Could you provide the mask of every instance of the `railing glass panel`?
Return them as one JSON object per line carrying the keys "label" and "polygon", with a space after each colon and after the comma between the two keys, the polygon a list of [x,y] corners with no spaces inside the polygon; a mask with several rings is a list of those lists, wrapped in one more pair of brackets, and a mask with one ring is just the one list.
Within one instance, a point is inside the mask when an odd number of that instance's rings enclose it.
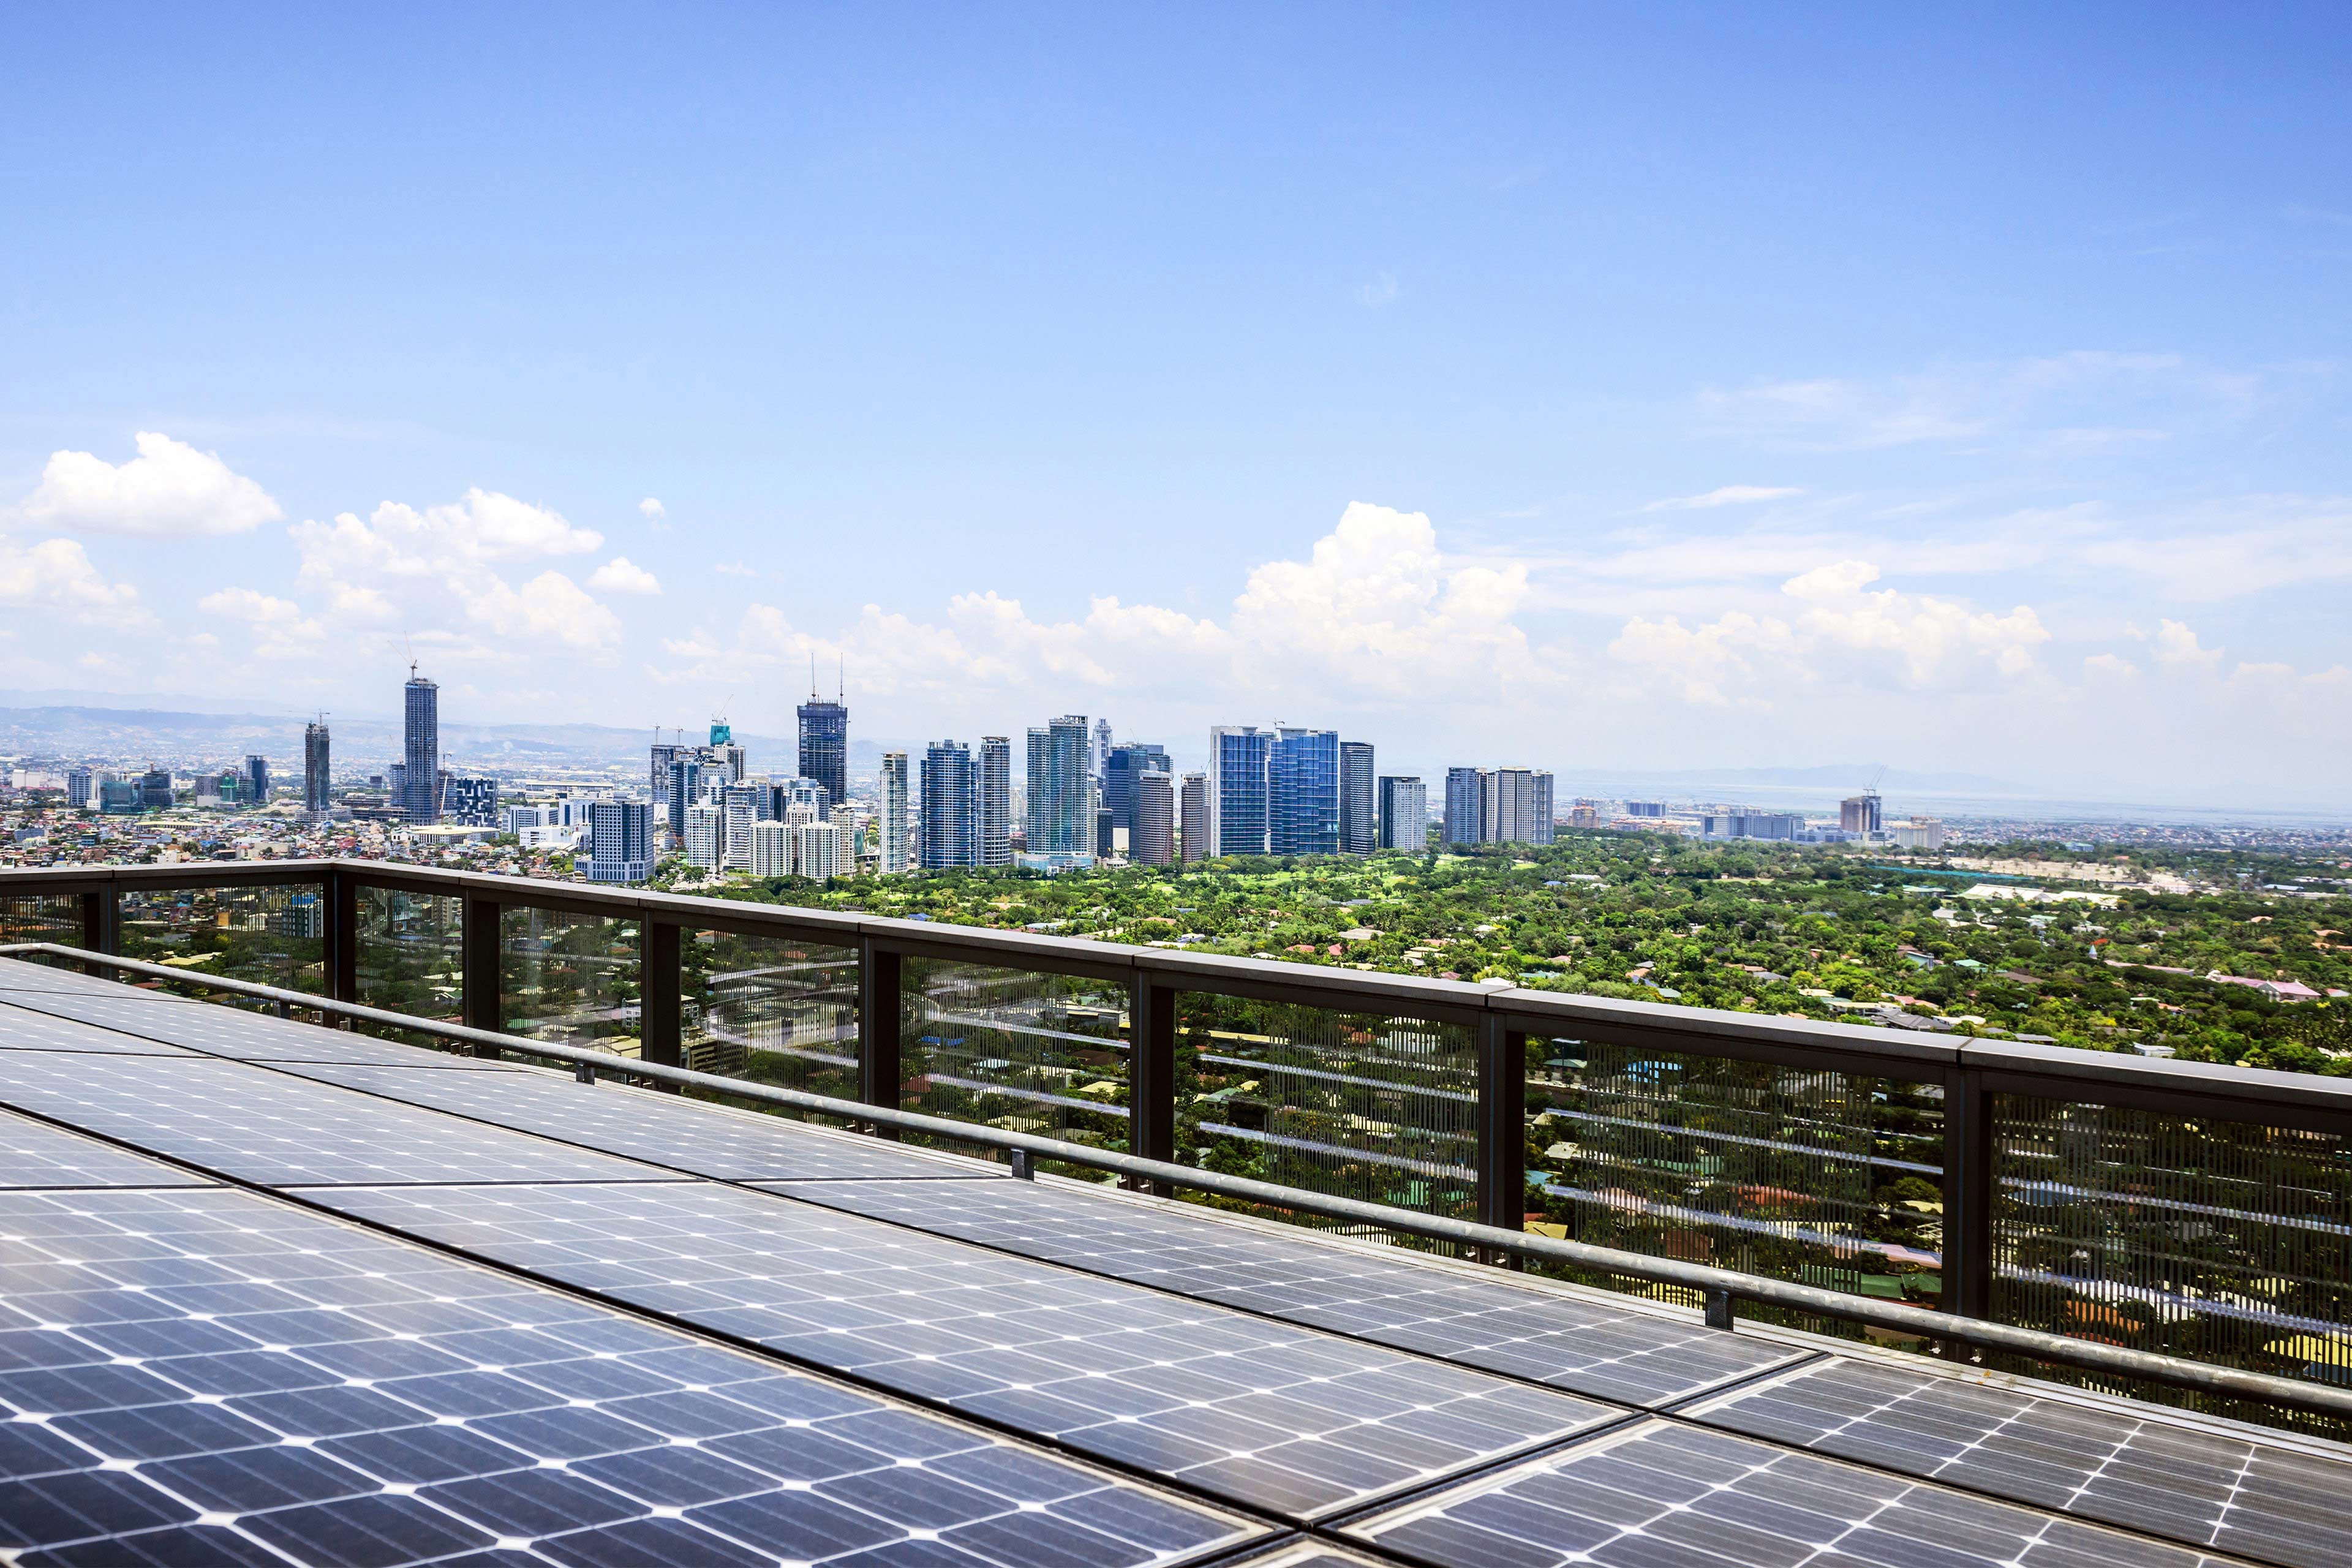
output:
{"label": "railing glass panel", "polygon": [[[83,935],[80,900],[78,894],[25,895],[0,898],[0,942],[47,942],[79,946]],[[37,955],[32,962],[58,962]]]}
{"label": "railing glass panel", "polygon": [[789,939],[689,929],[681,933],[681,1044],[685,1067],[841,1099],[859,1099],[858,960],[855,950]]}
{"label": "railing glass panel", "polygon": [[[327,910],[322,886],[314,883],[291,885],[124,889],[120,895],[120,954],[197,971],[204,973],[315,993],[324,991],[322,962]],[[202,988],[144,981],[193,996],[219,996]]]}
{"label": "railing glass panel", "polygon": [[500,1004],[504,1032],[635,1058],[642,1052],[639,923],[634,921],[510,906],[501,909],[499,938]]}
{"label": "railing glass panel", "polygon": [[[1943,1086],[1559,1037],[1529,1037],[1526,1096],[1528,1224],[1555,1237],[1931,1307],[1942,1301]],[[1696,1295],[1667,1287],[1596,1278],[1589,1281],[1696,1306]],[[1740,1303],[1742,1315],[1774,1316],[1769,1310]]]}
{"label": "railing glass panel", "polygon": [[[2201,1362],[2352,1386],[2352,1139],[2334,1134],[2011,1094],[1994,1095],[1994,1320]],[[2280,1412],[2207,1403],[2215,1412],[2275,1423]],[[2083,1382],[2085,1375],[2037,1366],[2036,1374]],[[2136,1384],[2129,1391],[2139,1397],[2183,1398]]]}
{"label": "railing glass panel", "polygon": [[[1185,992],[1177,997],[1176,1100],[1177,1158],[1223,1173],[1462,1219],[1475,1218],[1477,1086],[1475,1036],[1466,1026],[1395,1016]],[[1274,1216],[1329,1228],[1333,1222],[1285,1214]],[[1404,1241],[1382,1230],[1378,1239]]]}
{"label": "railing glass panel", "polygon": [[[443,1022],[463,1023],[462,900],[456,897],[421,894],[402,889],[361,886],[354,892],[357,930],[354,949],[355,1001],[364,1005]],[[373,1035],[442,1050],[453,1048],[445,1039],[355,1021],[350,1026]]]}
{"label": "railing glass panel", "polygon": [[901,969],[901,1104],[904,1109],[1124,1152],[1129,1149],[1129,987],[1120,983],[975,963],[909,957]]}

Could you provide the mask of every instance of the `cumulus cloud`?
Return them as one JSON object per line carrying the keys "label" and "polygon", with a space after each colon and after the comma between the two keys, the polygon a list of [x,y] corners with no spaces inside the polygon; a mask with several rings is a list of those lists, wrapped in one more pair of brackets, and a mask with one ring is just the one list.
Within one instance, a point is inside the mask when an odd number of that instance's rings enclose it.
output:
{"label": "cumulus cloud", "polygon": [[117,466],[88,452],[60,450],[49,457],[39,485],[18,509],[28,521],[46,527],[163,538],[218,536],[245,532],[284,516],[280,506],[256,481],[233,472],[216,454],[203,452],[160,433],[142,431],[135,436],[138,456]]}
{"label": "cumulus cloud", "polygon": [[1377,272],[1357,290],[1359,301],[1367,307],[1379,308],[1393,303],[1400,296],[1399,281],[1392,272],[1381,270]]}
{"label": "cumulus cloud", "polygon": [[2197,635],[2190,627],[2179,621],[2165,618],[2152,639],[2152,654],[2157,663],[2168,668],[2210,670],[2217,668],[2225,649],[2200,647]]}
{"label": "cumulus cloud", "polygon": [[280,661],[314,658],[322,649],[327,633],[319,620],[304,616],[296,603],[249,588],[234,586],[205,595],[197,602],[199,611],[216,619],[241,622],[247,629],[242,645],[259,659]]}
{"label": "cumulus cloud", "polygon": [[660,584],[653,574],[636,565],[625,556],[617,556],[598,568],[589,578],[589,587],[609,593],[653,595],[661,594]]}
{"label": "cumulus cloud", "polygon": [[289,623],[300,620],[300,610],[295,603],[248,588],[237,587],[216,591],[197,601],[197,609],[208,616],[254,624]]}
{"label": "cumulus cloud", "polygon": [[639,500],[638,510],[643,515],[650,519],[658,519],[666,516],[666,510],[662,501],[656,498],[648,497]]}
{"label": "cumulus cloud", "polygon": [[1669,510],[1714,509],[1718,507],[1757,503],[1802,495],[1803,489],[1796,488],[1735,485],[1723,487],[1701,494],[1663,500],[1650,503],[1641,510],[1651,512]]}
{"label": "cumulus cloud", "polygon": [[288,530],[300,557],[297,586],[324,598],[338,619],[416,630],[465,630],[479,636],[602,653],[618,646],[621,629],[615,616],[560,571],[545,569],[517,588],[501,568],[595,551],[604,544],[601,533],[575,527],[555,510],[476,488],[454,502],[420,509],[387,500],[365,519],[346,511],[326,524],[309,520]]}
{"label": "cumulus cloud", "polygon": [[2003,675],[2021,674],[2033,665],[2035,648],[2050,637],[2032,607],[2020,604],[2004,616],[1973,610],[1958,600],[1865,589],[1881,575],[1874,564],[1850,560],[1798,575],[1783,584],[1783,593],[1807,605],[1800,624],[1817,637],[1845,647],[1901,659],[1909,684],[1928,685],[1954,672],[1956,667],[1983,658]]}
{"label": "cumulus cloud", "polygon": [[56,612],[85,624],[120,626],[146,624],[150,618],[141,605],[136,588],[126,583],[109,583],[94,565],[79,542],[54,538],[22,549],[0,537],[0,606]]}

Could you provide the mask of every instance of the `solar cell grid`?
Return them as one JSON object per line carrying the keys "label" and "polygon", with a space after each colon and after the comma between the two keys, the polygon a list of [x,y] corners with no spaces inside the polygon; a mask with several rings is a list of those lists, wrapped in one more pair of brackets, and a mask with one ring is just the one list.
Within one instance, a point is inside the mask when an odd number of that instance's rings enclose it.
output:
{"label": "solar cell grid", "polygon": [[1276,1237],[1154,1200],[1120,1198],[1040,1182],[935,1192],[908,1184],[868,1182],[834,1187],[775,1185],[797,1198],[1489,1370],[1541,1382],[1570,1391],[1638,1405],[1661,1405],[1809,1354],[1759,1339],[1709,1331],[1702,1323],[1591,1301],[1506,1279],[1480,1279],[1402,1254],[1390,1258],[1318,1242],[1312,1231]]}
{"label": "solar cell grid", "polygon": [[1692,1419],[2139,1531],[2300,1568],[2334,1568],[2352,1561],[2351,1460],[2263,1442],[2180,1421],[1870,1362],[1839,1358],[1777,1377],[1691,1407]]}
{"label": "solar cell grid", "polygon": [[110,1145],[20,1116],[0,1110],[0,1187],[34,1188],[210,1185],[205,1179]]}
{"label": "solar cell grid", "polygon": [[238,1060],[375,1063],[404,1067],[501,1070],[503,1063],[332,1029],[235,1006],[188,1002],[119,987],[113,994],[38,994],[20,992],[0,994],[0,1007],[10,1020],[26,1012],[77,1020],[112,1032],[120,1038],[155,1041]]}
{"label": "solar cell grid", "polygon": [[0,1548],[13,1563],[410,1563],[498,1551],[503,1562],[716,1563],[843,1559],[871,1550],[891,1562],[940,1568],[1168,1563],[1263,1533],[1232,1516],[968,1427],[244,1192],[215,1190],[0,1194]]}
{"label": "solar cell grid", "polygon": [[1431,1361],[727,1186],[692,1185],[337,1188],[316,1195],[345,1212],[879,1384],[1293,1518],[1313,1517],[1617,1418],[1617,1408]]}
{"label": "solar cell grid", "polygon": [[[14,1051],[85,1052],[125,1056],[192,1058],[196,1054],[170,1044],[110,1030],[42,1012],[11,1005],[0,998],[0,1050]],[[24,996],[26,993],[12,993],[10,997]]]}
{"label": "solar cell grid", "polygon": [[1003,1166],[902,1147],[881,1140],[830,1132],[791,1121],[610,1084],[589,1086],[551,1073],[510,1071],[495,1075],[419,1073],[402,1068],[289,1065],[285,1070],[312,1079],[719,1179],[744,1181],[787,1176],[815,1181],[887,1177],[912,1178],[926,1185],[937,1178],[1003,1178]]}
{"label": "solar cell grid", "polygon": [[8,957],[0,959],[0,991],[54,992],[100,992],[121,989],[114,981],[84,973],[79,970],[58,964]]}
{"label": "solar cell grid", "polygon": [[666,1173],[591,1152],[317,1084],[257,1067],[213,1059],[0,1050],[0,1101],[245,1181],[280,1185],[346,1182],[632,1180],[662,1178]]}
{"label": "solar cell grid", "polygon": [[2221,1568],[2222,1561],[2197,1552],[1732,1436],[1654,1419],[1353,1524],[1349,1531],[1382,1548],[1449,1568],[1539,1568],[1582,1563],[1622,1568]]}

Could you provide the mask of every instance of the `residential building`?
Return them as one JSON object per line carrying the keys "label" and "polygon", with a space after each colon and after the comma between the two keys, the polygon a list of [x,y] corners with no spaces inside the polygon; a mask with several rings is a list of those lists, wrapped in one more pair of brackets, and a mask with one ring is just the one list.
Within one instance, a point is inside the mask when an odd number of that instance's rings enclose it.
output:
{"label": "residential building", "polygon": [[441,787],[441,813],[443,819],[456,826],[496,827],[499,824],[498,786],[495,780],[488,777],[445,775]]}
{"label": "residential building", "polygon": [[268,763],[265,756],[256,753],[245,757],[240,775],[241,787],[240,797],[245,804],[251,805],[266,805],[268,799],[270,778]]}
{"label": "residential building", "polygon": [[1207,773],[1196,772],[1186,773],[1182,778],[1179,813],[1181,858],[1187,864],[1202,861],[1210,858],[1213,840],[1211,826],[1211,792]]}
{"label": "residential building", "polygon": [[1278,730],[1269,761],[1270,819],[1270,852],[1278,856],[1330,855],[1339,850],[1339,742],[1336,731],[1287,727]]}
{"label": "residential building", "polygon": [[880,773],[879,868],[883,875],[899,875],[909,869],[913,847],[910,841],[908,759],[904,752],[890,752],[882,756]]}
{"label": "residential building", "polygon": [[1210,734],[1210,766],[1207,776],[1207,842],[1212,855],[1265,854],[1270,850],[1270,760],[1275,733],[1254,726],[1216,726]]}
{"label": "residential building", "polygon": [[1551,775],[1547,772],[1519,768],[1506,768],[1481,772],[1481,842],[1535,844],[1551,843]]}
{"label": "residential building", "polygon": [[847,803],[848,714],[843,700],[824,701],[814,691],[814,679],[811,700],[798,707],[798,774],[821,785],[826,792],[825,807]]}
{"label": "residential building", "polygon": [[160,767],[148,769],[138,780],[138,807],[142,810],[170,810],[175,803],[172,774],[168,769]]}
{"label": "residential building", "polygon": [[788,830],[792,837],[792,857],[796,875],[821,881],[843,875],[840,835],[834,824],[827,821],[793,825]]}
{"label": "residential building", "polygon": [[672,764],[681,753],[690,750],[678,742],[662,742],[656,741],[649,749],[649,799],[654,805],[666,813],[670,804],[670,784]]}
{"label": "residential building", "polygon": [[1370,742],[1342,742],[1339,750],[1339,848],[1341,853],[1367,857],[1379,847],[1374,748]]}
{"label": "residential building", "polygon": [[95,793],[95,775],[89,768],[79,767],[68,771],[67,777],[67,805],[76,810],[88,809],[92,804]]}
{"label": "residential building", "polygon": [[1029,861],[1052,870],[1090,864],[1095,856],[1095,795],[1087,723],[1084,716],[1066,715],[1027,731],[1025,815],[1026,852]]}
{"label": "residential building", "polygon": [[416,666],[412,662],[410,678],[404,689],[404,746],[401,797],[394,801],[411,825],[428,825],[439,822],[441,805],[439,795],[441,771],[437,735],[437,684],[416,674]]}
{"label": "residential building", "polygon": [[329,728],[322,719],[306,723],[304,737],[304,810],[311,816],[323,816],[331,810],[331,740]]}
{"label": "residential building", "polygon": [[831,805],[829,792],[822,783],[806,777],[795,776],[780,780],[771,779],[765,787],[770,796],[770,816],[776,820],[789,820],[793,808],[803,808],[808,815],[803,819],[812,820],[824,816]]}
{"label": "residential building", "polygon": [[1788,841],[1795,840],[1805,831],[1806,824],[1801,814],[1745,810],[1704,813],[1699,816],[1701,835],[1707,837]]}
{"label": "residential building", "polygon": [[98,789],[100,814],[108,816],[133,815],[142,810],[145,793],[142,782],[108,779],[100,782]]}
{"label": "residential building", "polygon": [[1449,767],[1446,776],[1443,840],[1446,845],[1472,845],[1486,839],[1486,786],[1485,772],[1475,767]]}
{"label": "residential building", "polygon": [[751,868],[753,826],[759,822],[772,819],[772,795],[767,786],[744,784],[727,784],[722,786],[719,804],[724,815],[724,840],[720,861],[723,868],[749,871]]}
{"label": "residential building", "polygon": [[588,828],[589,839],[585,875],[591,883],[634,884],[646,880],[652,867],[652,807],[646,803],[604,799],[590,803]]}
{"label": "residential building", "polygon": [[667,813],[673,834],[683,839],[686,830],[686,812],[702,800],[703,779],[707,760],[700,751],[680,749],[671,756],[666,796]]}
{"label": "residential building", "polygon": [[1841,801],[1839,827],[1843,832],[1876,836],[1884,831],[1882,799],[1875,790],[1866,790],[1861,794]]}
{"label": "residential building", "polygon": [[1379,779],[1379,847],[1420,852],[1427,847],[1426,789],[1418,776],[1391,775]]}
{"label": "residential building", "polygon": [[1147,770],[1169,772],[1171,766],[1164,746],[1132,742],[1111,749],[1103,773],[1102,805],[1109,809],[1114,834],[1132,834],[1135,827],[1134,808],[1136,780]]}
{"label": "residential building", "polygon": [[1088,771],[1099,785],[1107,779],[1109,759],[1114,748],[1112,729],[1107,718],[1097,718],[1094,725]]}
{"label": "residential building", "polygon": [[753,824],[751,874],[761,879],[792,876],[792,827],[782,822],[767,820]]}
{"label": "residential building", "polygon": [[859,874],[860,846],[865,838],[856,808],[845,804],[836,805],[831,811],[829,819],[837,835],[838,863],[835,874],[845,878]]}
{"label": "residential building", "polygon": [[1633,818],[1664,818],[1667,814],[1667,804],[1663,801],[1644,801],[1628,800],[1623,803],[1624,816]]}
{"label": "residential building", "polygon": [[1915,814],[1911,818],[1886,824],[1886,830],[1894,845],[1904,849],[1940,850],[1944,843],[1945,826],[1939,818]]}
{"label": "residential building", "polygon": [[1011,740],[1003,736],[983,736],[980,741],[976,762],[977,864],[984,868],[1002,868],[1013,865],[1012,797]]}
{"label": "residential building", "polygon": [[1597,828],[1601,820],[1597,804],[1593,800],[1580,798],[1570,809],[1569,826],[1573,828],[1589,830]]}
{"label": "residential building", "polygon": [[1126,854],[1132,864],[1146,866],[1166,866],[1175,859],[1175,798],[1171,773],[1163,767],[1148,770],[1135,775],[1132,783],[1131,826],[1127,831]]}
{"label": "residential building", "polygon": [[691,866],[707,871],[720,868],[725,848],[725,813],[719,806],[698,804],[686,806],[683,812],[683,838],[686,860]]}
{"label": "residential building", "polygon": [[921,810],[919,863],[926,869],[970,868],[977,864],[977,830],[974,767],[969,746],[946,740],[928,746],[921,768]]}

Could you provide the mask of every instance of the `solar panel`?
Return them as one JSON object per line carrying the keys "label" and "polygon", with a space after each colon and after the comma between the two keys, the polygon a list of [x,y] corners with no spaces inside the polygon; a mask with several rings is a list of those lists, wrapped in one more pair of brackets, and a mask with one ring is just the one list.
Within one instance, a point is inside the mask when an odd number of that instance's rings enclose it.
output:
{"label": "solar panel", "polygon": [[0,1111],[0,1188],[54,1188],[144,1185],[212,1185],[203,1178],[118,1148],[15,1114]]}
{"label": "solar panel", "polygon": [[[0,1000],[0,1050],[92,1052],[114,1055],[186,1058],[194,1055],[177,1047],[7,1005]],[[7,993],[8,999],[29,994],[26,993]]]}
{"label": "solar panel", "polygon": [[638,1180],[663,1176],[647,1167],[296,1079],[271,1069],[212,1059],[0,1050],[0,1100],[238,1179],[268,1184],[404,1181]]}
{"label": "solar panel", "polygon": [[119,987],[112,994],[6,993],[0,999],[9,1017],[25,1011],[77,1020],[131,1037],[164,1042],[234,1059],[326,1062],[371,1062],[394,1066],[498,1069],[502,1064],[491,1060],[385,1040],[229,1006],[191,1002]]}
{"label": "solar panel", "polygon": [[1273,1236],[1167,1201],[1093,1193],[1046,1183],[1013,1183],[938,1193],[908,1184],[868,1182],[832,1187],[777,1185],[794,1197],[1095,1272],[1609,1399],[1638,1405],[1664,1404],[1810,1354],[1759,1339],[1711,1331],[1696,1321],[1575,1296],[1486,1271],[1478,1274],[1402,1252],[1378,1254],[1318,1241],[1311,1230]]}
{"label": "solar panel", "polygon": [[2036,1395],[2016,1387],[1841,1357],[1724,1395],[1686,1412],[1693,1419],[2156,1534],[2303,1568],[2337,1568],[2352,1561],[2352,1521],[2343,1507],[2352,1493],[2352,1459],[2255,1441],[2235,1433],[2096,1403]]}
{"label": "solar panel", "polygon": [[1426,1360],[733,1187],[678,1184],[322,1189],[318,1200],[394,1228],[730,1335],[1194,1486],[1225,1499],[1304,1520],[1617,1418],[1616,1408]]}
{"label": "solar panel", "polygon": [[838,1557],[939,1568],[1000,1568],[1028,1562],[1138,1568],[1228,1549],[1264,1531],[1221,1511],[973,1428],[245,1192],[207,1189],[0,1195],[0,1545],[15,1563],[389,1563],[466,1557],[471,1563],[730,1564]]}
{"label": "solar panel", "polygon": [[689,1172],[729,1181],[786,1177],[815,1181],[887,1177],[916,1178],[921,1185],[938,1178],[1003,1178],[1005,1168],[985,1162],[908,1148],[881,1140],[812,1128],[803,1123],[648,1090],[579,1083],[568,1077],[533,1071],[479,1074],[418,1073],[399,1067],[288,1066],[289,1072]]}
{"label": "solar panel", "polygon": [[2221,1561],[2172,1545],[1720,1433],[1651,1419],[1349,1526],[1375,1545],[1452,1568],[1538,1568],[1591,1562],[1618,1568],[1727,1568],[1730,1564],[1876,1568],[2222,1568]]}
{"label": "solar panel", "polygon": [[56,963],[27,961],[12,958],[0,958],[0,990],[38,992],[90,992],[121,989],[115,982]]}

